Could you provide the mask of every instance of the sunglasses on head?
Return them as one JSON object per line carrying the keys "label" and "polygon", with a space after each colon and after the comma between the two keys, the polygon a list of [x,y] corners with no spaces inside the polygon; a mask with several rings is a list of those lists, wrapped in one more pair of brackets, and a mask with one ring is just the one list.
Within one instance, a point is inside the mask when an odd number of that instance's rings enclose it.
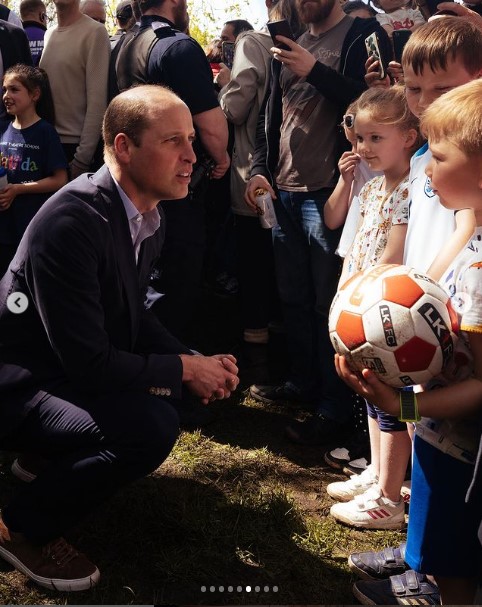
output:
{"label": "sunglasses on head", "polygon": [[353,128],[355,119],[355,115],[353,114],[347,114],[343,116],[342,123],[343,126],[349,129]]}

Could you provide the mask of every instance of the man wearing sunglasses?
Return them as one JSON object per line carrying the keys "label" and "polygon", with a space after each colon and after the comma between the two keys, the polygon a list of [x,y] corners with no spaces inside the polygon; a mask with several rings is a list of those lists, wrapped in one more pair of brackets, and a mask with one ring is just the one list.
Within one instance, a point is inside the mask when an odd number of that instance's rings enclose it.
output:
{"label": "man wearing sunglasses", "polygon": [[47,19],[46,6],[42,0],[23,0],[20,4],[20,14],[23,28],[29,41],[30,50],[32,57],[33,65],[38,66],[44,46],[44,38],[47,27]]}

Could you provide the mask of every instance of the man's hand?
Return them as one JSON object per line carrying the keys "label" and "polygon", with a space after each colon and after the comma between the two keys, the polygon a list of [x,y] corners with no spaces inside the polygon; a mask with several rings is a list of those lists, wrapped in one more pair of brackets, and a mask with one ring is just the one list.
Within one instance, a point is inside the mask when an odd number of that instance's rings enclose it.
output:
{"label": "man's hand", "polygon": [[347,151],[342,154],[338,163],[339,172],[344,182],[348,184],[352,183],[354,179],[354,172],[360,161],[360,156],[353,151]]}
{"label": "man's hand", "polygon": [[[479,14],[467,7],[460,4],[456,2],[442,2],[437,5],[437,11],[450,11],[460,16],[468,18],[475,26],[482,30],[482,18]],[[434,16],[433,16],[428,20],[430,21]]]}
{"label": "man's hand", "polygon": [[365,369],[360,373],[355,373],[349,366],[345,357],[335,353],[335,365],[338,375],[357,393],[371,403],[375,405],[391,415],[398,416],[400,412],[400,404],[398,391],[379,380],[377,376],[372,371]]}
{"label": "man's hand", "polygon": [[220,70],[216,77],[215,78],[214,82],[220,86],[222,88],[227,84],[228,84],[231,78],[231,71],[224,63],[220,63]]}
{"label": "man's hand", "polygon": [[223,161],[217,163],[211,173],[211,178],[218,179],[222,178],[227,171],[230,165],[230,158],[227,150],[225,153],[225,157]]}
{"label": "man's hand", "polygon": [[207,356],[196,356],[182,355],[180,356],[183,366],[183,372],[182,381],[191,392],[200,398],[202,403],[206,404],[211,401],[218,399],[224,399],[229,397],[239,384],[238,371],[236,364],[236,359],[231,355],[223,355]]}
{"label": "man's hand", "polygon": [[404,76],[402,66],[401,64],[395,61],[390,61],[387,70],[389,74],[394,82],[400,84],[404,84]]}
{"label": "man's hand", "polygon": [[369,56],[365,64],[365,81],[368,87],[371,88],[375,87],[388,88],[390,85],[390,79],[388,75],[383,79],[380,79],[380,64],[378,60],[373,56]]}
{"label": "man's hand", "polygon": [[294,74],[305,79],[308,76],[316,62],[315,58],[311,53],[289,38],[277,34],[276,39],[288,46],[290,50],[281,49],[277,47],[273,47],[269,50],[273,53],[274,58],[290,69]]}
{"label": "man's hand", "polygon": [[18,194],[17,184],[8,184],[4,189],[0,191],[0,211],[6,211],[11,205],[15,198]]}
{"label": "man's hand", "polygon": [[261,175],[254,175],[249,181],[245,190],[244,199],[246,203],[252,211],[257,212],[256,197],[256,193],[255,193],[258,188],[261,188],[268,191],[273,199],[277,198],[273,189],[266,178]]}

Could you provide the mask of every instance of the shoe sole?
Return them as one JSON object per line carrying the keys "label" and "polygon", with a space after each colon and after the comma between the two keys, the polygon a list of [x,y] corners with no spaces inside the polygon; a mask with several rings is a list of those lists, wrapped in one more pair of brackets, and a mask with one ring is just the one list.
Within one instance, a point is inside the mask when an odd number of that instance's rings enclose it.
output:
{"label": "shoe sole", "polygon": [[366,470],[366,466],[365,468],[350,467],[348,463],[343,466],[342,470],[345,475],[350,476],[354,475],[355,474],[359,475],[360,474],[365,470]]}
{"label": "shoe sole", "polygon": [[377,603],[368,597],[364,595],[361,591],[360,592],[355,584],[352,589],[353,594],[355,597],[361,604],[366,605],[376,605]]}
{"label": "shoe sole", "polygon": [[343,470],[345,466],[349,463],[348,460],[341,460],[331,459],[330,457],[330,453],[328,452],[324,454],[324,460],[331,468],[339,470]]}
{"label": "shoe sole", "polygon": [[88,590],[95,586],[99,580],[100,576],[100,572],[97,568],[93,574],[85,578],[68,580],[52,578],[46,578],[35,574],[11,553],[0,546],[0,556],[12,565],[18,570],[40,586],[59,591],[79,591]]}
{"label": "shoe sole", "polygon": [[336,520],[345,524],[351,527],[367,529],[368,530],[396,530],[403,529],[406,525],[404,516],[402,521],[398,522],[393,522],[387,521],[383,524],[383,520],[377,521],[377,525],[368,525],[360,521],[353,521],[347,517],[339,514],[335,515],[331,513],[331,514]]}
{"label": "shoe sole", "polygon": [[12,474],[22,481],[27,483],[31,482],[36,479],[37,475],[30,472],[21,467],[17,459],[15,459],[11,466],[11,470]]}

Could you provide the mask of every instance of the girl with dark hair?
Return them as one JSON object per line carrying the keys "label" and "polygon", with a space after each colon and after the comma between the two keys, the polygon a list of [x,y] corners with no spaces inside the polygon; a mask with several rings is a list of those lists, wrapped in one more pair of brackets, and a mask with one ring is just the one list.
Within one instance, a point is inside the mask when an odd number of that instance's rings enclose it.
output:
{"label": "girl with dark hair", "polygon": [[0,278],[4,274],[15,252],[17,246],[26,228],[40,207],[50,195],[67,183],[67,162],[58,135],[53,126],[54,120],[53,102],[47,75],[44,71],[36,67],[19,64],[10,68],[5,72],[3,82],[3,100],[7,113],[14,118],[0,123],[0,164],[7,172],[8,185],[0,192]]}

